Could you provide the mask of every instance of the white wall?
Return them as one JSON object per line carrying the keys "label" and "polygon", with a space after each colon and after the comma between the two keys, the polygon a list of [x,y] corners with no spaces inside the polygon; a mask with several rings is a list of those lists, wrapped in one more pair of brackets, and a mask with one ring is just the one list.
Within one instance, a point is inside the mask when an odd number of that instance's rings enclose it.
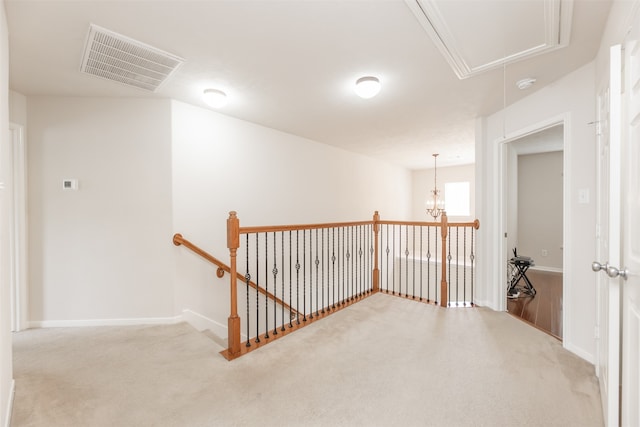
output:
{"label": "white wall", "polygon": [[[411,205],[411,175],[409,171],[366,157],[179,102],[173,102],[173,230],[223,261],[228,262],[229,253],[226,244],[226,220],[230,211],[237,211],[241,226],[334,222],[371,219],[377,209],[383,219],[408,219]],[[220,334],[226,325],[229,309],[228,274],[222,279],[215,278],[215,268],[182,248],[176,248],[176,307],[191,310],[220,325],[216,332]]]}
{"label": "white wall", "polygon": [[23,126],[27,126],[27,99],[24,95],[14,91],[9,91],[9,119],[11,123]]}
{"label": "white wall", "polygon": [[563,263],[563,151],[529,154],[518,156],[518,178],[517,182],[518,192],[518,235],[517,246],[519,255],[523,255],[533,257],[536,268],[549,268],[561,270]]}
{"label": "white wall", "polygon": [[8,237],[9,233],[8,214],[11,208],[9,189],[10,173],[10,158],[6,153],[10,152],[9,125],[8,75],[9,67],[8,31],[4,4],[4,0],[0,0],[0,180],[3,184],[4,188],[0,190],[0,421],[1,425],[9,425],[13,386],[12,357],[10,307],[10,289],[9,266],[10,258]]}
{"label": "white wall", "polygon": [[[564,148],[564,126],[558,125],[517,139],[507,144],[507,151],[504,155],[508,162],[506,176],[507,187],[506,191],[507,205],[507,247],[509,251],[506,258],[512,258],[512,248],[520,247],[521,243],[518,238],[519,219],[518,175],[518,159],[520,155],[537,153],[562,152]],[[563,184],[560,180],[556,185],[561,198],[556,209],[562,211],[563,205],[562,196]],[[537,251],[529,253],[539,261],[545,260],[538,257],[541,247]],[[562,254],[559,250],[557,266],[562,266]],[[563,233],[562,228],[559,228],[558,239],[562,243]],[[560,213],[560,227],[562,226],[562,213]],[[531,198],[531,196],[524,193],[524,197]],[[527,253],[520,251],[521,255]],[[541,228],[546,226],[542,223]],[[532,182],[536,182],[535,178]]]}
{"label": "white wall", "polygon": [[[77,325],[97,323],[134,323],[168,318],[174,316],[172,276],[171,210],[171,105],[169,100],[90,98],[28,97],[28,164],[30,315],[33,326]],[[62,190],[62,180],[69,178],[79,180],[79,191]]]}
{"label": "white wall", "polygon": [[505,309],[504,293],[506,289],[503,260],[507,254],[500,252],[500,244],[506,230],[506,219],[500,203],[503,190],[501,186],[502,164],[502,143],[556,122],[565,120],[565,195],[564,254],[565,281],[564,316],[564,346],[592,363],[595,357],[595,279],[590,267],[595,248],[595,207],[593,200],[588,204],[578,204],[578,189],[586,189],[595,194],[595,140],[594,126],[587,124],[595,119],[595,65],[590,63],[539,91],[495,114],[478,120],[476,140],[478,198],[483,202],[476,208],[483,228],[478,236],[479,253],[478,262],[479,276],[478,297],[479,303],[497,309]]}
{"label": "white wall", "polygon": [[[459,217],[449,216],[449,221],[464,222],[476,220],[475,209],[475,164],[459,166],[443,167],[437,167],[437,184],[438,188],[443,196],[446,183],[466,181],[470,183],[470,215],[467,217]],[[426,212],[426,205],[427,201],[431,196],[431,191],[434,187],[434,168],[422,170],[414,170],[412,173],[412,220],[419,221],[432,221],[432,218]]]}

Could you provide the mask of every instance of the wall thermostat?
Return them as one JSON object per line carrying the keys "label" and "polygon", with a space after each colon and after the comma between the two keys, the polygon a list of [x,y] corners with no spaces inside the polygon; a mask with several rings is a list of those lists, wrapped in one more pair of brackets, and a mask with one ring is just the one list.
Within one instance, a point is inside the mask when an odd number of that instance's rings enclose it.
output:
{"label": "wall thermostat", "polygon": [[63,182],[63,190],[77,190],[78,188],[78,180],[76,179],[64,179]]}

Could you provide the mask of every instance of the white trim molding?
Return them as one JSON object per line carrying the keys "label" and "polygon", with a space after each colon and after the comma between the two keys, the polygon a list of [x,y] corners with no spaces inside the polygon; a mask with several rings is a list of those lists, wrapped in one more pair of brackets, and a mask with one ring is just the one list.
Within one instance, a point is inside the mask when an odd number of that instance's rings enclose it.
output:
{"label": "white trim molding", "polygon": [[181,315],[163,318],[133,318],[111,319],[89,319],[67,320],[59,320],[29,321],[29,328],[42,328],[65,327],[83,327],[106,326],[125,326],[165,324],[175,324],[180,322],[183,320]]}
{"label": "white trim molding", "polygon": [[29,321],[29,328],[46,328],[69,327],[87,327],[110,326],[127,326],[150,325],[168,325],[186,322],[195,329],[200,332],[209,330],[215,335],[224,340],[228,334],[228,329],[227,325],[222,324],[201,314],[186,308],[181,314],[172,317],[152,318],[132,318],[110,319],[93,319],[61,320]]}
{"label": "white trim molding", "polygon": [[14,401],[15,391],[15,379],[12,379],[6,411],[6,416],[4,422],[4,426],[6,427],[10,427],[11,425],[12,411]]}
{"label": "white trim molding", "polygon": [[228,334],[228,329],[227,325],[220,324],[220,323],[201,314],[188,309],[184,309],[181,315],[182,319],[188,323],[198,331],[210,330],[214,334],[219,337],[226,338]]}

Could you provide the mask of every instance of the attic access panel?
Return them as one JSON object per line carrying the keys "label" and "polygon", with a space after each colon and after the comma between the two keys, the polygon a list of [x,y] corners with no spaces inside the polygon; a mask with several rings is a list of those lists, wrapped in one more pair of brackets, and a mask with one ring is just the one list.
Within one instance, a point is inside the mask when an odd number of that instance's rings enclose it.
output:
{"label": "attic access panel", "polygon": [[404,0],[416,16],[420,23],[452,67],[457,76],[462,79],[527,58],[556,50],[568,45],[571,28],[573,0],[523,0],[515,1],[493,0],[488,1],[468,0],[457,1],[437,0]]}

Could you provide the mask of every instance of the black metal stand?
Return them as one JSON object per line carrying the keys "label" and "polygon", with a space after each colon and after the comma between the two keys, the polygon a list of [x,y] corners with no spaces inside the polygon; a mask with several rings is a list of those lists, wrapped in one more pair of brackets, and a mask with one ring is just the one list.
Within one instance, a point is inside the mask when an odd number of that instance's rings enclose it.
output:
{"label": "black metal stand", "polygon": [[[514,274],[512,275],[507,293],[508,297],[513,298],[517,298],[522,293],[533,297],[537,293],[531,282],[526,275],[526,271],[534,264],[532,259],[528,257],[519,257],[517,256],[510,259],[509,264],[513,265],[515,269]],[[522,280],[525,284],[522,286],[518,286],[518,284]]]}

